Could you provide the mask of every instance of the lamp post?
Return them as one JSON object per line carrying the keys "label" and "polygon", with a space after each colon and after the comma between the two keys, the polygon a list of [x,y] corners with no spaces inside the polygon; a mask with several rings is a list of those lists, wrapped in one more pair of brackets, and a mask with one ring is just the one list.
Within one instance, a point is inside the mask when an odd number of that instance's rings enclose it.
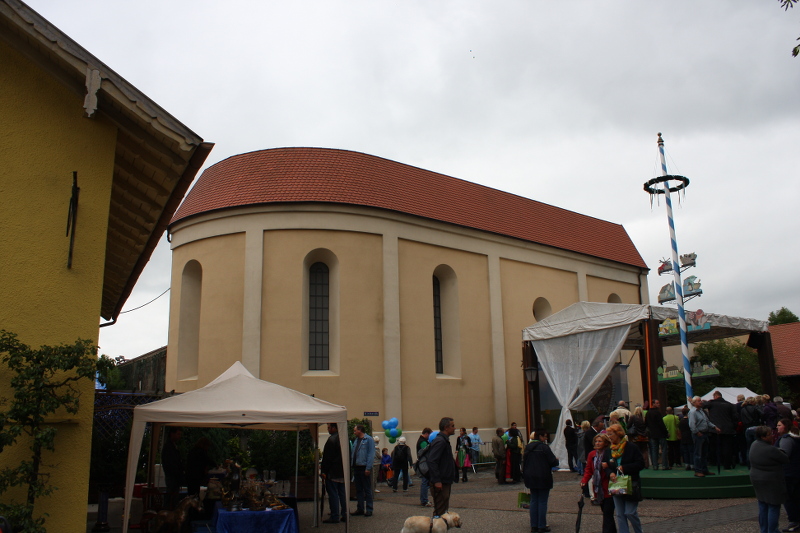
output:
{"label": "lamp post", "polygon": [[532,432],[542,424],[540,404],[540,371],[538,362],[539,361],[531,342],[525,342],[523,353],[523,367],[525,379],[525,389],[526,395],[525,408],[528,433]]}

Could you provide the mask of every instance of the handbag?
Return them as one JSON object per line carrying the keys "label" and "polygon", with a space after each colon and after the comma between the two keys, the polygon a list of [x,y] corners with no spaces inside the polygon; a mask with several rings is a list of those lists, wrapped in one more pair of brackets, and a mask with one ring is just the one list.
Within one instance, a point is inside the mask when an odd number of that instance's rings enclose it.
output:
{"label": "handbag", "polygon": [[615,480],[609,482],[608,488],[610,495],[623,496],[632,494],[632,480],[630,475],[618,474]]}

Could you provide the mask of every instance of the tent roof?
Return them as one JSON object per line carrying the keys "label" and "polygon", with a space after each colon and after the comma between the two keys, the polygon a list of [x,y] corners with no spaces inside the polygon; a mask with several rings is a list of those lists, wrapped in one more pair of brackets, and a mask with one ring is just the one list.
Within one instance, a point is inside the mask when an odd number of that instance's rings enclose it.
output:
{"label": "tent roof", "polygon": [[[676,308],[672,308],[642,304],[626,304],[583,302],[578,302],[523,330],[523,341],[542,340],[636,323],[651,318],[661,321],[668,319],[678,320],[678,312]],[[754,332],[768,332],[768,325],[766,321],[706,313],[705,317],[711,328],[688,332],[688,341],[691,343],[744,335]],[[644,347],[644,338],[639,328],[632,327],[623,349],[640,349]],[[678,334],[661,337],[662,346],[680,345],[680,338]]]}
{"label": "tent roof", "polygon": [[135,407],[135,420],[143,422],[159,422],[172,425],[214,427],[242,427],[256,429],[289,429],[306,428],[320,423],[339,422],[346,418],[346,408],[279,385],[255,378],[238,360],[226,371],[207,385],[199,389],[147,404]]}

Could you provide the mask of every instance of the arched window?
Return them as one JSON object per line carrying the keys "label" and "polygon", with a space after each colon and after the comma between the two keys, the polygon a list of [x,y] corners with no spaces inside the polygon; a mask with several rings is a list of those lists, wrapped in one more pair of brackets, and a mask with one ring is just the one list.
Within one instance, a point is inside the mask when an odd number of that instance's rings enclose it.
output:
{"label": "arched window", "polygon": [[443,365],[442,330],[441,301],[441,285],[439,280],[436,275],[433,275],[433,296],[434,318],[435,359],[436,374],[444,374]]}
{"label": "arched window", "polygon": [[615,293],[612,293],[608,296],[607,301],[609,303],[622,303],[622,299],[619,295]]}
{"label": "arched window", "polygon": [[303,260],[302,333],[303,364],[302,369],[304,375],[338,375],[340,370],[339,343],[339,262],[337,257],[330,249],[318,248],[309,252]]}
{"label": "arched window", "polygon": [[197,379],[198,373],[199,346],[202,286],[202,268],[199,262],[191,259],[184,267],[181,279],[177,365],[177,380],[184,380]]}
{"label": "arched window", "polygon": [[309,269],[308,336],[308,370],[330,370],[329,356],[330,346],[330,324],[329,320],[330,302],[329,268],[324,262],[315,262]]}
{"label": "arched window", "polygon": [[451,378],[461,378],[460,325],[458,281],[455,271],[449,265],[440,265],[434,270],[432,278],[435,360],[435,369],[438,377]]}

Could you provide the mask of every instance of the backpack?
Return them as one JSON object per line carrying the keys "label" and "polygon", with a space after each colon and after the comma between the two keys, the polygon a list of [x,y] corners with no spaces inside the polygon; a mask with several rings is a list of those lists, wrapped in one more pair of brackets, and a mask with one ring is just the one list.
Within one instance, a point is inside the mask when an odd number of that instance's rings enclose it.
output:
{"label": "backpack", "polygon": [[428,455],[428,451],[431,446],[427,446],[427,447],[420,449],[417,455],[418,457],[417,463],[414,465],[415,471],[425,478],[429,480],[430,472],[430,467]]}
{"label": "backpack", "polygon": [[518,435],[510,438],[508,442],[508,446],[512,451],[516,451],[520,448],[519,444],[520,444]]}

